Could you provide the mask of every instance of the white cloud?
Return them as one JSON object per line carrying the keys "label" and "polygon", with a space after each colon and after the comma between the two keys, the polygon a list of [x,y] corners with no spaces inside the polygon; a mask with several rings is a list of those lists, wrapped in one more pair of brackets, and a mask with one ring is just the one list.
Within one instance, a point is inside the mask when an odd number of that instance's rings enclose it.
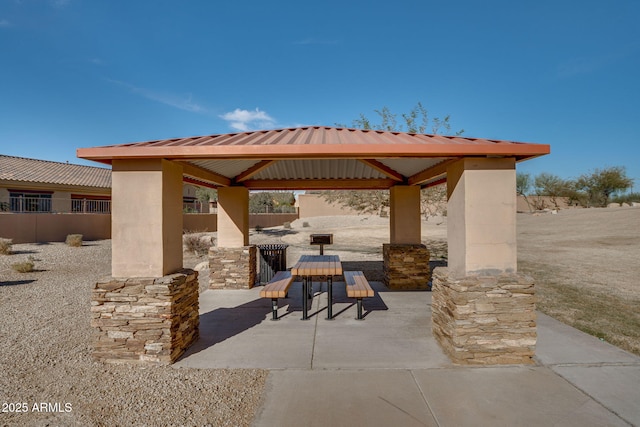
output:
{"label": "white cloud", "polygon": [[272,128],[275,126],[275,120],[266,113],[257,108],[253,111],[240,109],[236,109],[232,112],[228,112],[220,116],[223,119],[228,122],[232,128],[241,131],[245,131]]}
{"label": "white cloud", "polygon": [[159,92],[144,88],[135,86],[128,83],[110,79],[107,80],[110,82],[126,88],[133,93],[137,94],[151,100],[183,110],[198,113],[207,114],[208,110],[202,106],[192,101],[192,94],[183,95],[179,95],[168,93]]}

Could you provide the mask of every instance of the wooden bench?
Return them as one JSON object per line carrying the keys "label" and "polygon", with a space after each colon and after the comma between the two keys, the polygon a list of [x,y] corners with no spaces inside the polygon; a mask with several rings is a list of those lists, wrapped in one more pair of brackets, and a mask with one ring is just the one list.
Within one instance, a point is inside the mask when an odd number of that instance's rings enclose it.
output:
{"label": "wooden bench", "polygon": [[278,271],[273,277],[263,288],[260,292],[260,297],[271,298],[272,300],[272,320],[278,320],[278,315],[277,311],[278,307],[278,298],[284,298],[287,296],[288,290],[294,279],[290,271]]}
{"label": "wooden bench", "polygon": [[346,271],[343,273],[345,281],[347,297],[352,298],[356,298],[357,304],[357,320],[363,320],[362,309],[362,298],[374,296],[374,291],[370,286],[362,271]]}

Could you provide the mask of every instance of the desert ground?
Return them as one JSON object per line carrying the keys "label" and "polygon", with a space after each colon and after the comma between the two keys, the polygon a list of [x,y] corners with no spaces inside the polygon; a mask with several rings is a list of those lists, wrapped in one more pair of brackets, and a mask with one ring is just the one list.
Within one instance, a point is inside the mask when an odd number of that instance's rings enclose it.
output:
{"label": "desert ground", "polygon": [[[107,365],[91,361],[90,288],[97,279],[109,275],[111,254],[110,241],[85,242],[79,249],[60,243],[13,245],[14,254],[0,256],[0,401],[8,403],[28,403],[30,413],[0,412],[0,425],[76,425],[80,426],[127,425],[250,425],[262,397],[267,371],[254,369],[207,370]],[[540,311],[640,355],[640,237],[640,208],[562,210],[557,213],[518,214],[519,271],[535,277]],[[338,254],[348,267],[363,269],[370,280],[380,280],[382,272],[382,244],[388,241],[388,219],[374,216],[308,218],[292,222],[291,228],[277,227],[251,233],[251,243],[283,243],[289,245],[287,252],[289,266],[303,253],[317,253],[318,248],[309,246],[309,233],[334,233],[334,244],[325,248],[325,253]],[[423,242],[432,250],[432,266],[446,264],[446,218],[435,217],[423,222]],[[16,273],[10,266],[30,256],[35,259],[36,271],[29,273]],[[61,411],[38,413],[32,411],[32,405],[39,402],[57,404]],[[193,267],[206,261],[206,256],[185,253],[184,267]],[[201,290],[207,289],[207,271],[206,267],[201,272]],[[64,411],[68,402],[73,410]]]}

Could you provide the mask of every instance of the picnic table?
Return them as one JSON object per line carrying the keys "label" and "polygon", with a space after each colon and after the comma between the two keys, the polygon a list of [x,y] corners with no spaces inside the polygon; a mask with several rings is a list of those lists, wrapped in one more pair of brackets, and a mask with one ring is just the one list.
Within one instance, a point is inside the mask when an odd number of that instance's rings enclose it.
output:
{"label": "picnic table", "polygon": [[326,276],[328,287],[328,304],[327,319],[332,321],[332,286],[333,276],[343,274],[342,265],[338,255],[303,255],[295,265],[291,269],[292,276],[299,276],[303,278],[302,301],[303,315],[302,320],[308,320],[308,302],[313,276]]}

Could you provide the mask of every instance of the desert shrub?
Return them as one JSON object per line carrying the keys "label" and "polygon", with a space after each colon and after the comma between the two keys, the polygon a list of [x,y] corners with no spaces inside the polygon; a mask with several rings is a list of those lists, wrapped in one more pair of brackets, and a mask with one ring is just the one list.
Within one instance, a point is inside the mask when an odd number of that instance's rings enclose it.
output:
{"label": "desert shrub", "polygon": [[256,232],[261,232],[263,229],[264,228],[260,225],[256,225],[254,228]]}
{"label": "desert shrub", "polygon": [[292,227],[291,228],[291,223],[289,222],[284,222],[283,227],[285,229],[291,229]]}
{"label": "desert shrub", "polygon": [[12,269],[17,272],[24,273],[31,272],[34,270],[34,266],[35,266],[33,257],[30,256],[26,261],[21,262],[12,264]]}
{"label": "desert shrub", "polygon": [[68,234],[66,238],[65,242],[68,246],[75,247],[81,247],[83,243],[83,235],[81,234]]}
{"label": "desert shrub", "polygon": [[6,255],[10,255],[12,252],[12,243],[13,245],[12,239],[0,238],[0,254]]}
{"label": "desert shrub", "polygon": [[640,193],[634,192],[626,194],[617,196],[612,199],[612,202],[617,203],[625,203],[640,202]]}
{"label": "desert shrub", "polygon": [[186,234],[183,238],[183,242],[186,250],[198,255],[201,253],[207,253],[211,244],[209,243],[198,234]]}
{"label": "desert shrub", "polygon": [[307,222],[303,222],[302,226],[305,227],[310,227],[309,223]]}
{"label": "desert shrub", "polygon": [[633,179],[627,176],[625,167],[617,166],[619,167],[611,167],[604,169],[597,169],[591,173],[580,176],[575,182],[575,190],[586,198],[586,207],[594,206],[605,207],[611,202],[611,197],[622,194],[633,186]]}

